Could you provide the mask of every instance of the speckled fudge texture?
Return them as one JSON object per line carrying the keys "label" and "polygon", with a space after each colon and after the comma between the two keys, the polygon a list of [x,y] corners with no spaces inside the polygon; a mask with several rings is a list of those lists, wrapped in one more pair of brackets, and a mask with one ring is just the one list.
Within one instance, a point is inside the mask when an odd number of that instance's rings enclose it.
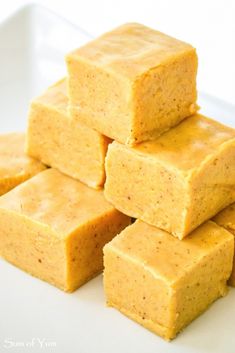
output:
{"label": "speckled fudge texture", "polygon": [[103,259],[102,252],[103,246],[130,223],[130,218],[122,214],[118,211],[105,200],[102,190],[94,190],[77,181],[62,174],[58,171],[52,168],[38,174],[0,198],[0,253],[3,258],[27,272],[64,290],[71,292],[99,273],[103,267]]}
{"label": "speckled fudge texture", "polygon": [[113,142],[109,147],[106,160],[106,171],[105,196],[116,208],[132,217],[139,218],[146,222],[165,230],[181,239],[202,223],[212,217],[222,209],[235,201],[235,130],[203,116],[196,114],[180,123],[177,127],[173,128],[154,141],[146,142],[134,147],[125,146],[117,142]]}
{"label": "speckled fudge texture", "polygon": [[195,49],[190,45],[157,31],[136,23],[129,23],[122,26],[96,39],[67,55],[68,79],[68,85],[70,101],[70,112],[75,121],[82,122],[109,137],[123,143],[131,145],[147,140],[153,139],[180,122],[186,117],[196,112],[198,108],[196,104],[197,95],[196,88],[197,58]]}
{"label": "speckled fudge texture", "polygon": [[28,124],[26,150],[29,155],[36,158],[49,166],[53,167],[70,176],[83,182],[89,186],[95,188],[99,188],[103,186],[105,178],[104,161],[106,154],[108,144],[111,140],[98,132],[84,125],[77,122],[73,122],[68,115],[68,100],[66,92],[66,80],[62,79],[54,85],[50,87],[44,94],[39,97],[34,99],[30,107]]}
{"label": "speckled fudge texture", "polygon": [[176,335],[180,331],[207,308],[213,301],[227,293],[226,282],[231,273],[234,248],[234,240],[231,234],[211,221],[207,222],[198,228],[185,239],[179,240],[173,237],[168,233],[141,221],[137,221],[128,227],[104,247],[104,288],[108,305],[116,308],[129,317],[167,340],[173,339]]}

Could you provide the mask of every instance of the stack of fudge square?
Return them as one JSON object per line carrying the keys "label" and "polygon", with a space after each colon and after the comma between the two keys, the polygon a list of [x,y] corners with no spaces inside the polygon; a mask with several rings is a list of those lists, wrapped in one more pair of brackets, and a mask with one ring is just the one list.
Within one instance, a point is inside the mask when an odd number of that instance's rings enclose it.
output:
{"label": "stack of fudge square", "polygon": [[[171,339],[219,297],[226,295],[228,288],[226,284],[235,285],[235,271],[233,265],[235,225],[235,148],[235,130],[198,113],[196,81],[197,69],[197,55],[195,49],[190,45],[139,24],[133,23],[123,25],[65,56],[69,75],[52,86],[43,94],[32,101],[29,111],[28,128],[26,136],[26,155],[15,156],[16,146],[7,157],[4,164],[13,168],[9,183],[6,177],[2,178],[2,189],[0,201],[0,248],[2,257],[31,274],[67,291],[71,292],[102,271],[104,254],[104,289],[108,305],[116,308],[129,317],[167,340]],[[3,146],[13,145],[19,134],[6,136]],[[21,178],[25,173],[24,157],[31,166],[32,172]],[[21,135],[20,147],[24,139]]]}

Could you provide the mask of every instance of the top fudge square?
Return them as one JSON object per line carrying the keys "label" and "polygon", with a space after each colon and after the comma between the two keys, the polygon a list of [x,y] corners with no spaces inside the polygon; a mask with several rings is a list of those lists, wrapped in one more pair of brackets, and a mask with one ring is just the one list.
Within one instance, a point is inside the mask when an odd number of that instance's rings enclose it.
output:
{"label": "top fudge square", "polygon": [[68,84],[70,103],[70,112],[73,119],[81,122],[105,135],[122,143],[130,145],[134,145],[143,141],[154,139],[177,124],[185,118],[196,112],[197,108],[196,101],[197,97],[196,86],[197,62],[196,50],[190,45],[157,31],[136,23],[123,25],[76,50],[66,56],[69,77]]}

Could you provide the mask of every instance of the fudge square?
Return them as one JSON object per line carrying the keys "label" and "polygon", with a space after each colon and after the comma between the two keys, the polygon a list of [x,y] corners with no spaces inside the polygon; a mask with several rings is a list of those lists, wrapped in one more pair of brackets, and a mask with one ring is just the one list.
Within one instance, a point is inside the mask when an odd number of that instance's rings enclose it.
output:
{"label": "fudge square", "polygon": [[29,273],[66,291],[71,292],[99,273],[103,267],[103,259],[102,252],[103,246],[130,223],[130,218],[120,213],[104,199],[103,190],[94,190],[54,169],[48,169],[20,185],[0,198],[0,253],[3,258]]}
{"label": "fudge square", "polygon": [[2,195],[10,190],[19,184],[45,169],[46,167],[40,162],[26,155],[24,151],[25,141],[25,133],[14,132],[16,133],[11,133],[0,135],[0,195]]}
{"label": "fudge square", "polygon": [[197,58],[195,49],[190,45],[152,29],[136,23],[129,23],[122,26],[104,35],[67,55],[66,59],[68,71],[68,85],[70,101],[70,112],[75,121],[82,122],[109,137],[123,143],[132,145],[147,140],[153,139],[172,127],[188,116],[196,112],[198,108],[196,104],[197,95],[196,90]]}
{"label": "fudge square", "polygon": [[108,244],[104,248],[104,287],[108,305],[116,308],[129,317],[159,335],[168,340],[172,339],[180,331],[207,308],[214,301],[227,293],[226,282],[231,273],[234,247],[233,235],[209,220],[181,241],[172,236],[168,233],[138,220],[123,231]]}
{"label": "fudge square", "polygon": [[[219,225],[223,227],[227,230],[231,232],[234,236],[235,238],[235,204],[232,204],[223,210],[218,214],[214,217],[213,221],[217,223]],[[233,268],[229,281],[229,285],[235,287],[235,258],[234,256]]]}
{"label": "fudge square", "polygon": [[66,95],[66,80],[62,79],[54,85],[49,88],[44,94],[33,101],[30,108],[28,125],[26,150],[29,155],[36,158],[70,176],[83,182],[91,187],[97,188],[102,187],[105,179],[104,160],[110,139],[104,136],[92,129],[83,125],[73,122],[69,119],[67,109],[68,103],[68,99]]}
{"label": "fudge square", "polygon": [[126,146],[114,141],[109,147],[106,160],[106,171],[105,196],[115,207],[124,213],[165,230],[181,239],[206,220],[209,219],[222,209],[235,201],[235,130],[198,114],[196,114],[182,122],[176,127],[167,132],[154,141],[146,142],[133,147]]}

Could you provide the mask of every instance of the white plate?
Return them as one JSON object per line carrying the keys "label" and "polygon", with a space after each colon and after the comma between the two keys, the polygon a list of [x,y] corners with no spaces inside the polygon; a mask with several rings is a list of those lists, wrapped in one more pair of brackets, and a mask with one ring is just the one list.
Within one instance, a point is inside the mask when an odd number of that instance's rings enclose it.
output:
{"label": "white plate", "polygon": [[[72,294],[66,294],[47,284],[28,275],[0,259],[0,351],[25,352],[29,351],[40,352],[44,349],[49,352],[110,353],[149,353],[153,352],[162,353],[191,353],[196,352],[205,353],[235,353],[235,290],[231,289],[227,297],[214,303],[209,310],[191,324],[172,342],[168,343],[151,333],[113,309],[105,307],[101,276],[91,281]],[[86,41],[89,37],[85,32],[43,8],[33,5],[25,8],[0,25],[0,93],[1,131],[22,130],[26,127],[26,118],[29,101],[34,95],[39,93],[51,83],[65,74],[65,67],[63,59],[65,53]],[[200,102],[204,112],[234,127],[235,107],[205,94],[200,94]]]}

